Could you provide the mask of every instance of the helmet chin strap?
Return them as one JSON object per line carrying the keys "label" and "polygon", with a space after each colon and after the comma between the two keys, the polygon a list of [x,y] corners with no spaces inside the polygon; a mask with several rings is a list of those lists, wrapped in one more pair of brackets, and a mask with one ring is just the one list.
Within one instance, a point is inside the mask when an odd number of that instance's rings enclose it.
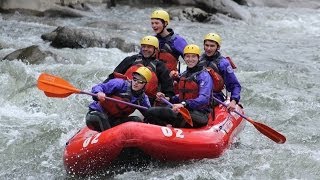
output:
{"label": "helmet chin strap", "polygon": [[154,48],[154,50],[151,56],[149,57],[153,57],[156,53],[156,48]]}
{"label": "helmet chin strap", "polygon": [[163,24],[163,28],[160,33],[157,34],[160,35],[161,35],[167,26],[165,25],[165,21]]}
{"label": "helmet chin strap", "polygon": [[165,25],[159,34],[158,32],[159,35],[161,35],[165,28]]}
{"label": "helmet chin strap", "polygon": [[155,47],[154,50],[152,54],[148,57],[145,58],[150,58],[154,56],[156,52]]}

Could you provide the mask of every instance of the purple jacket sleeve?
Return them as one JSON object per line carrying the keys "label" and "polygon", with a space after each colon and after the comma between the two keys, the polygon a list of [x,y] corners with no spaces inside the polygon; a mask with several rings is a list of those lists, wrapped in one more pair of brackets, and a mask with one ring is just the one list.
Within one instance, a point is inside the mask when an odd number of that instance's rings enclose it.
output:
{"label": "purple jacket sleeve", "polygon": [[186,40],[180,36],[178,35],[177,34],[173,42],[174,48],[178,51],[180,56],[183,57],[183,51],[184,49],[187,44]]}
{"label": "purple jacket sleeve", "polygon": [[224,57],[220,62],[220,69],[219,69],[222,75],[225,82],[226,88],[228,92],[231,92],[231,95],[230,100],[234,100],[238,103],[240,99],[241,86],[230,64]]}
{"label": "purple jacket sleeve", "polygon": [[202,109],[208,106],[210,101],[211,91],[213,87],[213,83],[210,76],[208,72],[204,71],[203,71],[197,76],[197,80],[199,87],[199,95],[197,98],[193,99],[186,100],[187,103],[189,108],[192,109]]}
{"label": "purple jacket sleeve", "polygon": [[150,108],[151,106],[148,96],[145,94],[141,105],[145,107]]}
{"label": "purple jacket sleeve", "polygon": [[120,91],[126,88],[123,87],[126,86],[125,80],[117,78],[113,79],[112,79],[106,83],[101,83],[96,85],[92,87],[92,91],[90,92],[97,94],[95,93],[101,92],[106,93],[104,94],[109,95],[115,92]]}
{"label": "purple jacket sleeve", "polygon": [[[112,93],[117,91],[121,91],[122,89],[126,89],[127,87],[125,81],[126,80],[115,78],[117,79],[112,79],[105,83],[101,83],[96,85],[92,87],[92,91],[91,92],[95,94],[99,92],[103,92],[107,95],[111,94]],[[94,103],[93,101],[89,106],[90,109],[100,111],[98,112],[103,112],[103,109],[98,102],[98,101],[97,97],[93,96]]]}
{"label": "purple jacket sleeve", "polygon": [[[131,84],[126,82],[128,81],[121,79],[117,78],[109,80],[107,83],[102,83],[98,84],[92,88],[92,93],[104,92],[107,95],[114,94],[112,93],[119,92],[126,92],[128,87],[128,85],[130,85]],[[92,109],[97,110],[101,112],[103,112],[103,110],[102,108],[97,101],[99,100],[95,97],[92,98],[96,101],[94,102],[93,102],[88,106]],[[141,105],[145,107],[149,108],[151,107],[148,96],[146,95],[144,95]],[[137,97],[131,96],[130,103],[136,104],[137,100]]]}

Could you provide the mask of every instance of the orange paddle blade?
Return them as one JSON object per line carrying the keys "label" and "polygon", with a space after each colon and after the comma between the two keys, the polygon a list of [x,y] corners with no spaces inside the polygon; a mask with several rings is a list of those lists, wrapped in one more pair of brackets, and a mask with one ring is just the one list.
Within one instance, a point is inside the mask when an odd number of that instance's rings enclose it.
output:
{"label": "orange paddle blade", "polygon": [[62,94],[52,93],[44,91],[45,95],[48,97],[53,97],[62,98],[70,96],[72,93]]}
{"label": "orange paddle blade", "polygon": [[255,121],[250,118],[246,118],[247,122],[248,121],[252,124],[253,124],[256,129],[260,132],[268,137],[274,141],[279,144],[282,144],[286,142],[286,137],[269,127],[264,124],[260,123]]}
{"label": "orange paddle blade", "polygon": [[[256,122],[250,118],[241,113],[237,111],[235,111],[233,112],[237,114],[249,122],[260,132],[271,139],[272,140],[279,144],[281,144],[285,143],[286,139],[287,138],[278,132],[269,127],[264,124]],[[212,98],[221,104],[225,107],[227,107],[227,104],[221,101],[217,98],[213,96],[212,97]]]}
{"label": "orange paddle blade", "polygon": [[183,107],[179,109],[179,112],[187,123],[193,127],[193,122],[190,114],[188,110],[189,109],[187,109]]}
{"label": "orange paddle blade", "polygon": [[[193,123],[192,120],[190,113],[186,108],[183,107],[178,110],[180,114],[181,114],[185,121],[193,127]],[[172,107],[173,107],[173,104],[168,101],[168,100],[163,97],[161,97],[161,100]]]}
{"label": "orange paddle blade", "polygon": [[81,91],[72,86],[70,83],[59,77],[44,73],[42,73],[39,77],[37,83],[37,87],[41,90],[43,90],[48,97],[66,97],[74,93],[80,93]]}

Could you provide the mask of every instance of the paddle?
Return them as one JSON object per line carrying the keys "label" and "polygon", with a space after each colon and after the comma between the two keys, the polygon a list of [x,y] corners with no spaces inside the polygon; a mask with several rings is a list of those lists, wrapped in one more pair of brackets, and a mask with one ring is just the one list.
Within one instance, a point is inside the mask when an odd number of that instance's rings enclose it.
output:
{"label": "paddle", "polygon": [[[281,144],[285,143],[286,139],[287,138],[278,132],[269,127],[264,124],[257,122],[246,116],[236,111],[232,111],[234,112],[240,116],[245,119],[252,124],[253,124],[256,129],[263,134],[274,141],[279,144]],[[224,106],[227,107],[227,105],[226,104],[215,97],[213,97],[214,99],[215,100]]]}
{"label": "paddle", "polygon": [[[189,109],[184,108],[186,107],[181,107],[183,108],[178,109],[179,112],[187,123],[193,127],[193,124],[192,119],[188,110]],[[163,97],[161,97],[161,100],[172,107],[174,105],[168,101],[168,100]]]}
{"label": "paddle", "polygon": [[[37,86],[40,90],[43,90],[46,96],[51,97],[63,98],[75,93],[80,94],[86,94],[88,95],[97,97],[97,95],[89,92],[82,91],[74,87],[70,83],[63,79],[59,77],[44,73],[43,73],[39,76]],[[142,109],[146,110],[149,108],[142,106],[138,105],[112,98],[108,97],[105,97],[106,99],[117,102],[122,103]]]}

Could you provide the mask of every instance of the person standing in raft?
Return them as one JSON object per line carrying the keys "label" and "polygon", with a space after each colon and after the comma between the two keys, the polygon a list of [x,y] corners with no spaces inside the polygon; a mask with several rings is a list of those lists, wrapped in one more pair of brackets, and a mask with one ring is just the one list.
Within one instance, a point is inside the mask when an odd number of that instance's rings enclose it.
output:
{"label": "person standing in raft", "polygon": [[158,55],[158,59],[161,61],[165,62],[166,65],[170,73],[170,77],[172,77],[174,81],[174,88],[176,92],[177,90],[177,82],[178,76],[180,72],[180,67],[179,56],[183,57],[183,51],[187,43],[185,39],[179,35],[175,33],[174,33],[173,29],[167,27],[169,24],[170,18],[169,13],[163,10],[155,10],[151,15],[151,25],[154,32],[156,33],[156,37],[158,38],[159,42],[159,47],[160,51]]}
{"label": "person standing in raft", "polygon": [[[178,112],[178,109],[184,107],[188,109],[190,113],[193,123],[194,127],[199,127],[207,125],[208,121],[208,116],[212,109],[210,103],[211,92],[213,87],[213,83],[210,75],[207,70],[203,69],[203,67],[199,65],[200,48],[197,45],[192,44],[185,46],[184,53],[184,60],[187,65],[186,71],[182,73],[179,82],[179,94],[170,98],[170,102],[174,103],[172,108],[166,107],[153,107],[145,112],[145,121],[152,124],[163,125],[170,124],[174,127],[190,127],[183,118]],[[165,95],[162,92],[157,93],[157,98],[159,99]]]}
{"label": "person standing in raft", "polygon": [[[228,105],[227,110],[234,111],[236,106],[239,102],[240,98],[241,86],[233,70],[235,68],[236,68],[234,64],[230,58],[223,57],[220,52],[221,42],[222,42],[221,38],[218,34],[214,33],[210,33],[205,36],[203,44],[204,44],[204,54],[200,58],[200,65],[209,68],[213,70],[217,73],[215,79],[214,77],[214,82],[217,83],[213,91],[213,96],[217,98],[222,101],[225,101],[225,96],[222,91],[224,87],[220,84],[225,85],[227,91],[231,93],[230,102]],[[216,77],[220,75],[222,78],[222,83],[220,77]],[[217,103],[212,103],[215,104]]]}
{"label": "person standing in raft", "polygon": [[[122,123],[130,121],[143,122],[139,117],[135,116],[128,116],[138,108],[120,102],[116,102],[109,100],[105,98],[106,96],[139,105],[149,108],[151,107],[148,97],[145,93],[146,84],[151,80],[152,72],[146,67],[139,67],[133,74],[133,80],[126,80],[119,78],[112,79],[105,83],[101,83],[97,85],[92,88],[92,93],[97,94],[97,97],[93,97],[94,101],[89,106],[89,111],[86,116],[86,124],[90,129],[101,132]],[[144,110],[140,112],[144,115]]]}
{"label": "person standing in raft", "polygon": [[170,75],[176,74],[178,73],[174,72],[179,70],[178,68],[179,56],[183,57],[183,51],[187,43],[185,39],[179,35],[175,33],[174,33],[173,29],[167,27],[169,24],[170,18],[169,13],[163,10],[155,10],[151,15],[151,25],[153,30],[156,34],[157,39],[158,37],[159,43],[159,48],[160,50],[158,58],[165,63],[170,72]]}
{"label": "person standing in raft", "polygon": [[132,56],[127,57],[117,66],[112,74],[110,74],[108,78],[103,82],[106,82],[113,78],[120,77],[125,78],[132,79],[132,72],[133,72],[140,67],[147,67],[151,70],[152,74],[150,81],[146,86],[146,94],[148,95],[151,105],[153,105],[156,98],[156,93],[159,91],[163,93],[167,96],[170,97],[174,95],[173,88],[173,79],[169,76],[169,72],[167,68],[163,62],[155,58],[157,54],[159,49],[159,42],[157,38],[153,36],[146,36],[141,39],[140,46],[141,44],[141,49],[140,53]]}

